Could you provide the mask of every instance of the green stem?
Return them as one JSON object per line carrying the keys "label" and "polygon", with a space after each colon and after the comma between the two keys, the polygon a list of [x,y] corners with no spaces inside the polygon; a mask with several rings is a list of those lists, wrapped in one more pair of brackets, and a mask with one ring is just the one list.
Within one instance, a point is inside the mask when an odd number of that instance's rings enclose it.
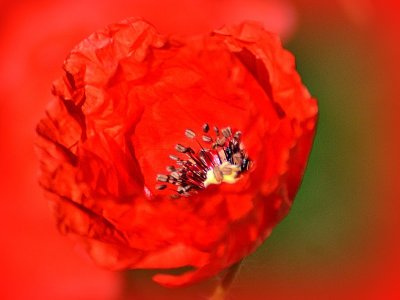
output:
{"label": "green stem", "polygon": [[225,300],[229,289],[237,274],[240,268],[242,261],[239,261],[239,262],[233,265],[226,270],[225,274],[222,275],[216,288],[213,293],[209,299],[210,300]]}

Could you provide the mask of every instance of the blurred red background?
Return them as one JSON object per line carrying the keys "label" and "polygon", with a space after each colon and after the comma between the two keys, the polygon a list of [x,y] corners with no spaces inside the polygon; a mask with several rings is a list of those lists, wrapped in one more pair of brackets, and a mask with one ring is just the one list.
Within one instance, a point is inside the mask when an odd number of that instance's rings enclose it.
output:
{"label": "blurred red background", "polygon": [[158,27],[161,32],[177,32],[183,34],[207,32],[224,24],[238,22],[244,19],[255,19],[263,22],[265,27],[278,32],[283,38],[287,47],[296,55],[299,71],[312,94],[320,100],[320,124],[306,177],[291,213],[277,228],[270,239],[253,255],[247,259],[232,287],[230,299],[400,299],[399,281],[400,251],[398,235],[400,199],[398,179],[399,161],[399,78],[400,28],[397,1],[341,0],[332,1],[300,0],[293,1],[251,0],[195,0],[77,1],[20,0],[0,2],[0,132],[1,136],[0,159],[0,191],[2,208],[0,212],[0,299],[204,299],[214,283],[214,279],[199,285],[179,290],[166,290],[150,282],[149,272],[133,271],[127,274],[109,272],[95,267],[72,242],[58,233],[42,193],[37,184],[36,175],[38,166],[33,150],[36,122],[40,119],[49,100],[52,80],[59,76],[63,60],[73,46],[92,32],[108,24],[130,16],[143,16]]}

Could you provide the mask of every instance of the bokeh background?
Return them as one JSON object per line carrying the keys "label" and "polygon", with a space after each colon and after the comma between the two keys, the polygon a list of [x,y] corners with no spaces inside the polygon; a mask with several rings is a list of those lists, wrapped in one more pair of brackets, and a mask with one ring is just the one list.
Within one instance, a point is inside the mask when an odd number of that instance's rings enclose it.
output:
{"label": "bokeh background", "polygon": [[217,279],[183,289],[168,290],[153,284],[150,279],[151,271],[111,272],[96,268],[76,245],[58,233],[46,202],[36,182],[38,164],[33,149],[35,124],[43,114],[46,103],[51,99],[51,81],[60,75],[63,60],[71,48],[90,33],[108,24],[130,16],[143,16],[157,26],[161,32],[176,32],[186,34],[205,32],[225,24],[252,18],[263,22],[267,28],[280,34],[286,47],[295,54],[299,72],[310,91],[319,101],[320,113],[319,126],[309,164],[303,183],[290,214],[275,230],[270,238],[253,254],[245,260],[230,292],[229,299],[400,299],[399,194],[399,87],[399,6],[396,1],[346,0],[317,1],[307,0],[165,0],[107,0],[103,1],[85,0],[22,0],[16,1],[2,0],[0,4],[0,290],[0,299],[108,300],[143,299],[206,299]]}

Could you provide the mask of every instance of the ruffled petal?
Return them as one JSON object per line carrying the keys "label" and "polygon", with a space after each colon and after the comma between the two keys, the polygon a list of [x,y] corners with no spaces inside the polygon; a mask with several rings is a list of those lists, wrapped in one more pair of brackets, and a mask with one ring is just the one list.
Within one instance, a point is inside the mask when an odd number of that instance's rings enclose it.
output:
{"label": "ruffled petal", "polygon": [[[287,214],[300,183],[314,135],[317,111],[316,103],[303,85],[295,69],[293,56],[282,48],[278,38],[253,22],[223,28],[205,36],[184,37],[162,36],[151,25],[140,19],[129,19],[94,34],[74,48],[64,64],[65,75],[54,83],[53,93],[56,97],[37,129],[39,135],[38,148],[41,161],[41,184],[51,194],[60,230],[76,236],[96,263],[111,269],[158,268],[191,268],[180,275],[158,274],[153,279],[166,286],[181,286],[212,276],[235,263],[256,249],[270,233],[274,226]],[[185,137],[184,133],[187,128],[201,135],[201,127],[205,123],[222,128],[228,126],[243,133],[242,140],[245,150],[252,162],[250,170],[243,172],[235,183],[214,185],[179,200],[170,199],[168,189],[161,191],[155,188],[157,174],[165,172],[165,168],[172,164],[168,154],[176,154],[173,147],[179,143],[197,150],[201,148],[198,142]]]}

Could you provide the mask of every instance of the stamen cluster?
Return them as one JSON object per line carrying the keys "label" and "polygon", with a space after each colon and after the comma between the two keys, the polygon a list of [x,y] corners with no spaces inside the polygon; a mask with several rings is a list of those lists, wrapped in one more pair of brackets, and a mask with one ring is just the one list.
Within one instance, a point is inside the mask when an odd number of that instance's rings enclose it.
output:
{"label": "stamen cluster", "polygon": [[199,146],[200,150],[196,151],[189,147],[178,144],[175,147],[176,151],[187,156],[183,159],[175,155],[168,156],[177,164],[166,167],[169,175],[161,174],[157,175],[157,181],[163,183],[156,186],[156,189],[161,190],[166,189],[168,184],[177,186],[175,193],[170,196],[173,199],[177,199],[183,196],[189,196],[205,188],[210,184],[219,184],[223,182],[233,183],[238,179],[241,174],[250,169],[251,161],[247,154],[241,141],[242,132],[236,131],[233,135],[231,128],[227,127],[220,130],[215,126],[213,127],[214,137],[209,134],[210,128],[207,123],[202,126],[202,141],[210,147],[204,147],[196,138],[196,133],[189,129],[185,129],[185,136],[190,139],[195,140]]}

